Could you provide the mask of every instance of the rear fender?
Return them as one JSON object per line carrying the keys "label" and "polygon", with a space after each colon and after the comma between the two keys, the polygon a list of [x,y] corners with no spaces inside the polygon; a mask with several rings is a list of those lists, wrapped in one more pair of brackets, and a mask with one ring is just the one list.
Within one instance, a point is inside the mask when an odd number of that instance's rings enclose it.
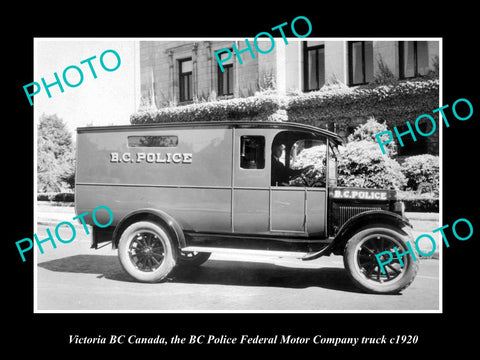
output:
{"label": "rear fender", "polygon": [[112,248],[117,248],[121,235],[128,226],[135,222],[149,220],[156,222],[163,226],[169,232],[173,239],[177,244],[179,248],[186,247],[185,237],[182,229],[176,221],[168,214],[158,209],[146,208],[142,209],[136,210],[123,217],[114,230],[112,241]]}

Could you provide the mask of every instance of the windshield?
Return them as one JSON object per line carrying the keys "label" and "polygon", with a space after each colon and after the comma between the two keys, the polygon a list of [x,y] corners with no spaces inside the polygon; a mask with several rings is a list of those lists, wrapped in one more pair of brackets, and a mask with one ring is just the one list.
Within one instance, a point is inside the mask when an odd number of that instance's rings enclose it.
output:
{"label": "windshield", "polygon": [[[282,131],[276,135],[272,143],[272,171],[271,182],[273,186],[325,187],[328,180],[328,184],[336,185],[337,181],[337,160],[339,152],[335,141],[326,137],[314,133],[299,131]],[[330,161],[327,166],[327,148]]]}

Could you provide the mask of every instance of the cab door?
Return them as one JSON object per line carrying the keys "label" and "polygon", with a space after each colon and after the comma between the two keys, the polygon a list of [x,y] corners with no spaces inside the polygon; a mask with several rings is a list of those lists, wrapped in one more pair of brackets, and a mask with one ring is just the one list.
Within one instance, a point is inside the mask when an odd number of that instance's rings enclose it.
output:
{"label": "cab door", "polygon": [[[326,199],[326,185],[310,187],[300,182],[292,183],[287,186],[272,183],[272,145],[275,141],[276,135],[286,133],[281,131],[275,133],[270,129],[232,129],[234,141],[232,183],[232,232],[250,234],[266,234],[284,236],[325,235]],[[299,158],[302,160],[304,147],[295,149],[295,156],[286,162],[286,166],[298,165]],[[322,157],[309,156],[308,151],[306,158],[313,158],[319,169],[325,162]],[[294,147],[297,139],[301,139],[301,134],[296,133],[296,138],[291,140],[290,147]],[[325,147],[326,141],[322,143],[313,143],[313,145]],[[289,146],[288,157],[292,151]]]}
{"label": "cab door", "polygon": [[[275,233],[288,233],[300,235],[319,236],[323,237],[326,233],[326,216],[327,192],[325,180],[327,170],[325,165],[327,161],[326,156],[326,139],[311,139],[305,140],[301,138],[301,134],[296,134],[290,142],[286,136],[284,141],[287,142],[286,150],[280,160],[283,161],[284,166],[290,169],[297,168],[304,168],[311,164],[315,168],[305,176],[307,183],[300,177],[292,177],[289,183],[281,185],[272,179],[271,194],[271,209],[270,232]],[[273,147],[278,146],[278,141],[273,140]]]}
{"label": "cab door", "polygon": [[271,224],[270,231],[273,232],[306,233],[306,214],[307,194],[304,188],[298,187],[272,186],[271,191]]}

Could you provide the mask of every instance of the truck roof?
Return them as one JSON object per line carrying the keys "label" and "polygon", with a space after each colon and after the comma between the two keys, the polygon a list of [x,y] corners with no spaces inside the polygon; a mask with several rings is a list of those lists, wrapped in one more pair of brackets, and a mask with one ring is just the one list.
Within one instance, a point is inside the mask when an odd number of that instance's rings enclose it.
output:
{"label": "truck roof", "polygon": [[161,129],[184,128],[253,128],[270,128],[275,129],[311,131],[328,137],[338,144],[343,143],[343,139],[337,134],[333,132],[313,126],[299,123],[289,122],[263,121],[205,121],[201,122],[181,122],[159,123],[150,124],[128,125],[97,126],[79,127],[77,129],[77,133],[112,131],[127,131],[135,129]]}

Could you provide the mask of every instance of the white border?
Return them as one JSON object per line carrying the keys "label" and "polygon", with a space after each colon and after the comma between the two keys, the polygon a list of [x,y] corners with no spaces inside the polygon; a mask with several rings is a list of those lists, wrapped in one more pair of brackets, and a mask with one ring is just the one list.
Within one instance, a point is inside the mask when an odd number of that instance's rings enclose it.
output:
{"label": "white border", "polygon": [[[433,310],[39,310],[37,300],[37,255],[36,246],[33,247],[34,275],[33,313],[40,313],[146,313],[191,314],[220,313],[239,314],[248,313],[255,314],[259,313],[302,314],[334,313],[339,314],[375,314],[410,313],[414,314],[425,313],[443,313],[443,244],[439,240],[439,310]],[[120,41],[243,41],[247,38],[252,41],[253,37],[240,38],[236,37],[201,38],[193,37],[151,37],[97,38],[45,38],[34,38],[34,79],[38,79],[37,54],[37,41],[107,41],[111,40]],[[288,41],[318,40],[323,41],[349,41],[353,40],[372,41],[439,41],[439,107],[443,106],[443,38],[439,37],[344,37],[340,38],[334,37],[316,37],[294,38],[287,37]],[[38,112],[34,103],[34,122],[34,162],[34,231],[37,232],[37,140]],[[439,202],[439,226],[443,220],[443,124],[439,130],[439,155],[440,171]],[[282,37],[273,37],[278,40]]]}

